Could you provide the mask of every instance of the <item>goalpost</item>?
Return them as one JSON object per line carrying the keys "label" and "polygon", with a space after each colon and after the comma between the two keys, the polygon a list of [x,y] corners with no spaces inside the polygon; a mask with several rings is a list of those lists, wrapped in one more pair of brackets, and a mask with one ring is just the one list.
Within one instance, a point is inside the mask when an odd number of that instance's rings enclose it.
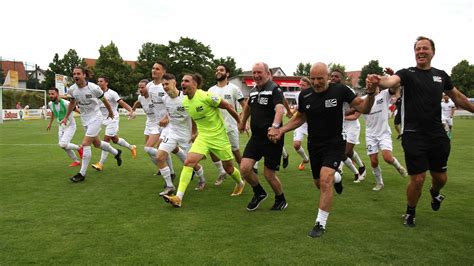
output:
{"label": "goalpost", "polygon": [[[46,119],[47,113],[46,114],[47,102],[47,92],[44,90],[8,87],[0,86],[0,108],[1,112],[0,123],[3,123],[4,120],[33,119]],[[21,105],[21,109],[17,109],[17,103]]]}

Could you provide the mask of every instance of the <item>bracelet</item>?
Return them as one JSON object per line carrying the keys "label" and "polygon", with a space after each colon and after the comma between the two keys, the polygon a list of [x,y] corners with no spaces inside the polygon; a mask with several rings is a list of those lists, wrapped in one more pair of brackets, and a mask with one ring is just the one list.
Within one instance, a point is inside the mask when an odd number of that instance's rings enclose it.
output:
{"label": "bracelet", "polygon": [[277,129],[281,127],[277,124],[272,124],[272,127]]}

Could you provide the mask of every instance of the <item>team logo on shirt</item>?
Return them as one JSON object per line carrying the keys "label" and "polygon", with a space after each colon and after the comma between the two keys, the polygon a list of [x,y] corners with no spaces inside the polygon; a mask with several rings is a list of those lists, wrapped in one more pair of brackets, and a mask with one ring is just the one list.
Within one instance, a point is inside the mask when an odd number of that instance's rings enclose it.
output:
{"label": "team logo on shirt", "polygon": [[310,105],[309,104],[304,107],[308,110],[309,108],[310,110]]}
{"label": "team logo on shirt", "polygon": [[433,76],[433,81],[436,82],[441,83],[442,82],[442,78],[439,76]]}
{"label": "team logo on shirt", "polygon": [[200,106],[196,107],[196,112],[200,112],[203,111],[203,106]]}
{"label": "team logo on shirt", "polygon": [[264,97],[260,97],[262,98],[259,98],[258,103],[259,101],[259,104],[263,105],[267,105],[268,103],[268,98]]}
{"label": "team logo on shirt", "polygon": [[336,107],[337,105],[337,99],[327,99],[329,100],[325,100],[325,107],[327,108]]}
{"label": "team logo on shirt", "polygon": [[383,98],[378,100],[377,99],[376,104],[382,104],[384,102],[383,99]]}
{"label": "team logo on shirt", "polygon": [[88,99],[91,99],[93,96],[91,94],[87,94],[84,96]]}
{"label": "team logo on shirt", "polygon": [[182,106],[178,106],[176,110],[180,112],[184,112],[185,110],[186,109]]}
{"label": "team logo on shirt", "polygon": [[231,100],[231,95],[227,94],[225,94],[224,97],[224,99],[229,100]]}

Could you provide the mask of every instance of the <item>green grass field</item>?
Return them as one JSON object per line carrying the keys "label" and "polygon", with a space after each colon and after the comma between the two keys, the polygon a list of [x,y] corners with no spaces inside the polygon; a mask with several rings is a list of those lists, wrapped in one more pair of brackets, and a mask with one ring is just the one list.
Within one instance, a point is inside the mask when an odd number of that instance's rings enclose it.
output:
{"label": "green grass field", "polygon": [[[233,185],[229,177],[221,187],[213,186],[217,171],[209,160],[203,161],[208,184],[203,192],[194,191],[195,179],[189,186],[181,209],[172,208],[158,196],[163,184],[162,177],[152,175],[156,171],[143,149],[144,116],[131,121],[122,118],[120,135],[139,147],[138,158],[132,161],[129,151],[124,150],[124,163],[119,169],[110,155],[103,172],[89,168],[86,181],[74,185],[67,179],[78,171],[67,166],[70,162],[66,154],[57,145],[57,124],[48,133],[46,129],[47,121],[21,121],[0,123],[0,265],[9,265],[37,263],[44,264],[284,264],[427,264],[472,265],[474,261],[474,191],[472,178],[474,171],[473,119],[455,119],[451,156],[449,162],[449,181],[443,192],[447,197],[438,213],[431,210],[429,192],[430,179],[427,179],[417,211],[417,228],[402,227],[401,214],[405,212],[407,179],[400,177],[393,167],[381,162],[386,187],[380,192],[372,192],[373,177],[370,172],[362,184],[354,184],[347,168],[345,168],[344,194],[335,196],[333,208],[329,217],[326,234],[321,239],[312,239],[305,236],[314,224],[320,192],[313,185],[309,167],[304,171],[297,170],[300,159],[291,146],[292,134],[286,135],[286,147],[290,154],[290,166],[279,173],[289,205],[284,212],[273,212],[269,210],[273,203],[273,194],[254,212],[248,212],[245,207],[253,195],[249,186],[241,197],[230,197]],[[394,140],[394,155],[404,164],[400,142]],[[363,133],[357,149],[365,163],[369,162],[364,150]],[[84,132],[80,125],[73,142],[79,144]],[[93,163],[98,160],[101,151],[93,148]],[[267,192],[272,191],[261,175],[260,179]],[[179,175],[181,164],[174,158],[175,169]],[[242,151],[247,139],[246,135],[241,135]]]}

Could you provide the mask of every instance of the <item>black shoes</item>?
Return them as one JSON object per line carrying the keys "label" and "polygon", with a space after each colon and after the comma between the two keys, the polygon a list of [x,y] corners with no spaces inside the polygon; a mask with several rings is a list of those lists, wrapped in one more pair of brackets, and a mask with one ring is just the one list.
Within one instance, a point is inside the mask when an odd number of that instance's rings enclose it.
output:
{"label": "black shoes", "polygon": [[286,158],[284,156],[283,161],[283,165],[282,163],[283,168],[287,168],[289,163],[289,153]]}
{"label": "black shoes", "polygon": [[84,177],[81,173],[77,173],[77,174],[71,177],[70,178],[71,181],[75,183],[84,181],[85,179],[85,175]]}
{"label": "black shoes", "polygon": [[341,194],[343,190],[342,180],[338,183],[335,182],[334,184],[334,188],[337,193],[337,194]]}
{"label": "black shoes", "polygon": [[403,225],[407,227],[414,227],[416,226],[415,221],[415,216],[410,214],[404,214],[403,216],[402,214],[402,218],[404,219]]}
{"label": "black shoes", "polygon": [[288,204],[287,204],[286,200],[283,200],[279,201],[275,201],[275,202],[271,209],[273,211],[282,211],[287,208]]}
{"label": "black shoes", "polygon": [[254,195],[252,199],[248,205],[247,208],[248,211],[252,211],[256,210],[259,206],[260,203],[267,198],[267,194],[266,193],[264,194],[258,194],[260,195],[254,194]]}
{"label": "black shoes", "polygon": [[121,155],[122,151],[119,149],[117,149],[118,152],[116,156],[115,154],[115,158],[117,162],[118,167],[119,166],[121,166],[122,162]]}
{"label": "black shoes", "polygon": [[440,208],[442,202],[445,198],[445,196],[439,193],[438,194],[437,196],[433,196],[433,194],[430,189],[430,192],[432,197],[431,206],[433,211],[438,211]]}
{"label": "black shoes", "polygon": [[325,233],[325,229],[318,221],[316,224],[308,234],[308,236],[312,238],[320,237]]}

